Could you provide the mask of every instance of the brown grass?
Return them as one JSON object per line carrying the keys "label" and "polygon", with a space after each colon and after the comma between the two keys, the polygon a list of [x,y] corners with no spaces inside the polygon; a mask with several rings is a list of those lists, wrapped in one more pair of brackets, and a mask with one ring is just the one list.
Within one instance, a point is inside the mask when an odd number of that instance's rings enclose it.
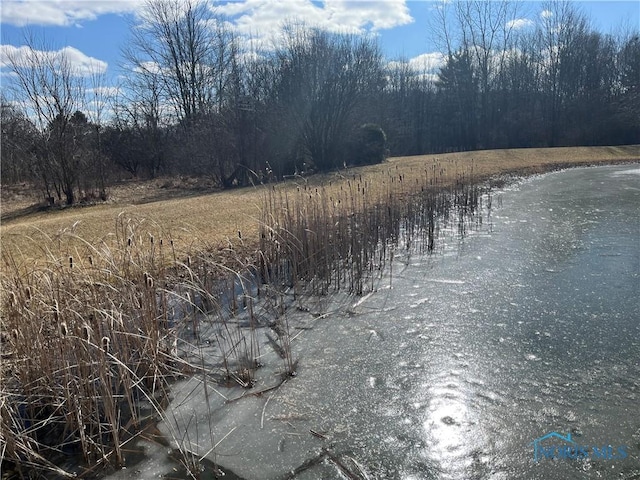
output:
{"label": "brown grass", "polygon": [[[121,203],[34,213],[4,222],[0,228],[2,248],[16,253],[27,262],[44,258],[42,247],[46,235],[54,239],[59,232],[73,230],[77,236],[93,244],[112,241],[117,217],[123,212],[128,216],[146,219],[154,222],[162,232],[171,232],[179,254],[203,246],[222,248],[233,246],[234,250],[250,253],[257,247],[257,237],[264,187],[233,190],[185,198],[175,198],[138,205]],[[306,180],[292,180],[277,186],[281,189],[293,191],[302,181],[311,186],[327,185],[330,181],[334,186],[357,175],[373,186],[391,169],[409,181],[423,177],[426,167],[436,166],[444,182],[453,182],[458,175],[473,170],[474,177],[479,178],[508,172],[535,173],[561,166],[636,161],[640,160],[640,145],[612,147],[569,147],[563,148],[494,150],[392,158],[383,164],[346,170],[336,173],[313,176]],[[63,255],[73,254],[76,246],[71,242],[65,242]],[[3,210],[10,206],[5,204]]]}

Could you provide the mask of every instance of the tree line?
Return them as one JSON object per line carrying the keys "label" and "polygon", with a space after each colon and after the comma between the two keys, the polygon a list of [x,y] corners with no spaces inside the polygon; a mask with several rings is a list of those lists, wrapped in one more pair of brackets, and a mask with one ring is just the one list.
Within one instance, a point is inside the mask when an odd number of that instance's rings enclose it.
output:
{"label": "tree line", "polygon": [[124,79],[117,89],[108,89],[103,74],[80,75],[62,52],[54,52],[28,37],[29,57],[9,55],[14,97],[2,100],[2,184],[30,182],[38,186],[49,201],[71,204],[83,199],[107,197],[109,185],[125,175],[141,178],[175,174],[209,176],[220,188],[259,183],[301,173],[383,161],[386,155],[409,155],[479,149],[640,143],[640,36],[637,30],[615,36],[597,31],[571,1],[553,0],[544,4],[539,22],[521,29],[516,21],[520,2],[471,0],[444,2],[433,10],[428,30],[442,51],[440,67],[419,69],[408,60],[387,61],[373,36],[330,32],[291,21],[282,26],[279,39],[270,49],[237,36],[227,20],[197,0],[148,0],[141,24],[132,25],[130,38],[122,52]]}

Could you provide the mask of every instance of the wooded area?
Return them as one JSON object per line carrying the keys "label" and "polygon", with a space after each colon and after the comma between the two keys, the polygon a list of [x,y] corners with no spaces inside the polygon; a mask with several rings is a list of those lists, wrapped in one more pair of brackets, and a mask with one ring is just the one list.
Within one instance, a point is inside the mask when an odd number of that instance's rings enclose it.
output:
{"label": "wooded area", "polygon": [[71,204],[86,199],[107,199],[109,184],[123,177],[149,178],[159,175],[205,175],[222,187],[264,182],[294,174],[383,161],[385,155],[410,155],[482,149],[640,143],[640,35],[637,30],[613,35],[597,32],[571,1],[555,0],[545,3],[539,23],[523,30],[515,27],[520,2],[479,0],[444,2],[434,13],[427,32],[440,44],[444,62],[437,72],[417,70],[408,60],[386,60],[375,37],[332,33],[289,20],[282,27],[278,44],[266,49],[237,36],[226,19],[198,1],[148,0],[143,22],[131,27],[131,36],[122,52],[124,82],[117,88],[108,88],[103,74],[80,75],[61,52],[51,53],[44,42],[31,37],[24,40],[31,53],[29,60],[9,58],[14,80],[11,96],[2,99],[2,184],[34,183],[51,203]]}

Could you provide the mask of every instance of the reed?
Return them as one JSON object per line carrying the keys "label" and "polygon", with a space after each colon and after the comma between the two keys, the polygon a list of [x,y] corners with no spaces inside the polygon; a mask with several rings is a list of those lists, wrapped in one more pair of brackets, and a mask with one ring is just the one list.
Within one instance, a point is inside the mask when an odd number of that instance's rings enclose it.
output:
{"label": "reed", "polygon": [[[206,252],[200,252],[193,263],[179,261],[170,237],[159,236],[157,226],[146,221],[119,216],[113,240],[96,246],[83,242],[70,229],[47,241],[38,240],[46,254],[47,261],[29,265],[16,255],[3,254],[1,306],[2,356],[0,407],[3,470],[10,470],[25,478],[37,471],[72,477],[58,466],[66,457],[81,455],[87,464],[124,465],[126,461],[123,447],[136,437],[150,416],[142,408],[150,404],[154,418],[162,414],[162,404],[171,379],[202,370],[202,365],[186,354],[197,350],[199,320],[212,310],[221,313],[219,289],[221,280],[230,267],[215,263]],[[247,343],[236,334],[234,345],[221,351],[222,363],[230,364],[226,357],[232,356],[237,360],[258,356],[255,338]],[[242,377],[242,365],[226,368],[233,376]],[[71,252],[64,247],[75,244]]]}
{"label": "reed", "polygon": [[262,212],[258,263],[261,275],[269,284],[292,289],[299,294],[324,295],[342,289],[358,296],[373,288],[373,279],[382,275],[397,249],[401,248],[408,252],[428,253],[434,251],[440,228],[455,222],[460,234],[464,234],[470,219],[476,218],[482,190],[473,178],[473,171],[459,175],[453,184],[444,184],[445,167],[436,162],[424,168],[423,176],[412,174],[413,182],[408,182],[404,174],[390,168],[374,181],[355,175],[336,185],[331,184],[315,187],[301,183],[294,192],[274,186],[264,197]]}

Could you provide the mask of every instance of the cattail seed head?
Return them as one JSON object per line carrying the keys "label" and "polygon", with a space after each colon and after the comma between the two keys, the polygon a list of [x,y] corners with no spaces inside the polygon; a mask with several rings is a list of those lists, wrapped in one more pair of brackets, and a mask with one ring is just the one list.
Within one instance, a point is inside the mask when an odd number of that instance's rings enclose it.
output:
{"label": "cattail seed head", "polygon": [[110,341],[109,337],[105,336],[103,337],[102,338],[102,348],[105,353],[109,353]]}
{"label": "cattail seed head", "polygon": [[31,290],[29,286],[27,286],[25,290],[25,295],[27,300],[31,300]]}
{"label": "cattail seed head", "polygon": [[91,337],[91,328],[88,324],[84,324],[82,327],[82,334],[85,340],[90,341]]}
{"label": "cattail seed head", "polygon": [[150,234],[150,243],[153,244],[154,244],[154,236]]}
{"label": "cattail seed head", "polygon": [[62,322],[60,325],[60,332],[61,336],[66,337],[68,334],[68,328],[66,322]]}
{"label": "cattail seed head", "polygon": [[90,265],[93,266],[93,257],[90,255],[89,254],[88,260]]}
{"label": "cattail seed head", "polygon": [[73,268],[73,258],[71,255],[69,258],[69,267],[72,268]]}
{"label": "cattail seed head", "polygon": [[12,290],[9,294],[9,303],[11,307],[15,307],[17,303],[17,298],[14,292]]}

